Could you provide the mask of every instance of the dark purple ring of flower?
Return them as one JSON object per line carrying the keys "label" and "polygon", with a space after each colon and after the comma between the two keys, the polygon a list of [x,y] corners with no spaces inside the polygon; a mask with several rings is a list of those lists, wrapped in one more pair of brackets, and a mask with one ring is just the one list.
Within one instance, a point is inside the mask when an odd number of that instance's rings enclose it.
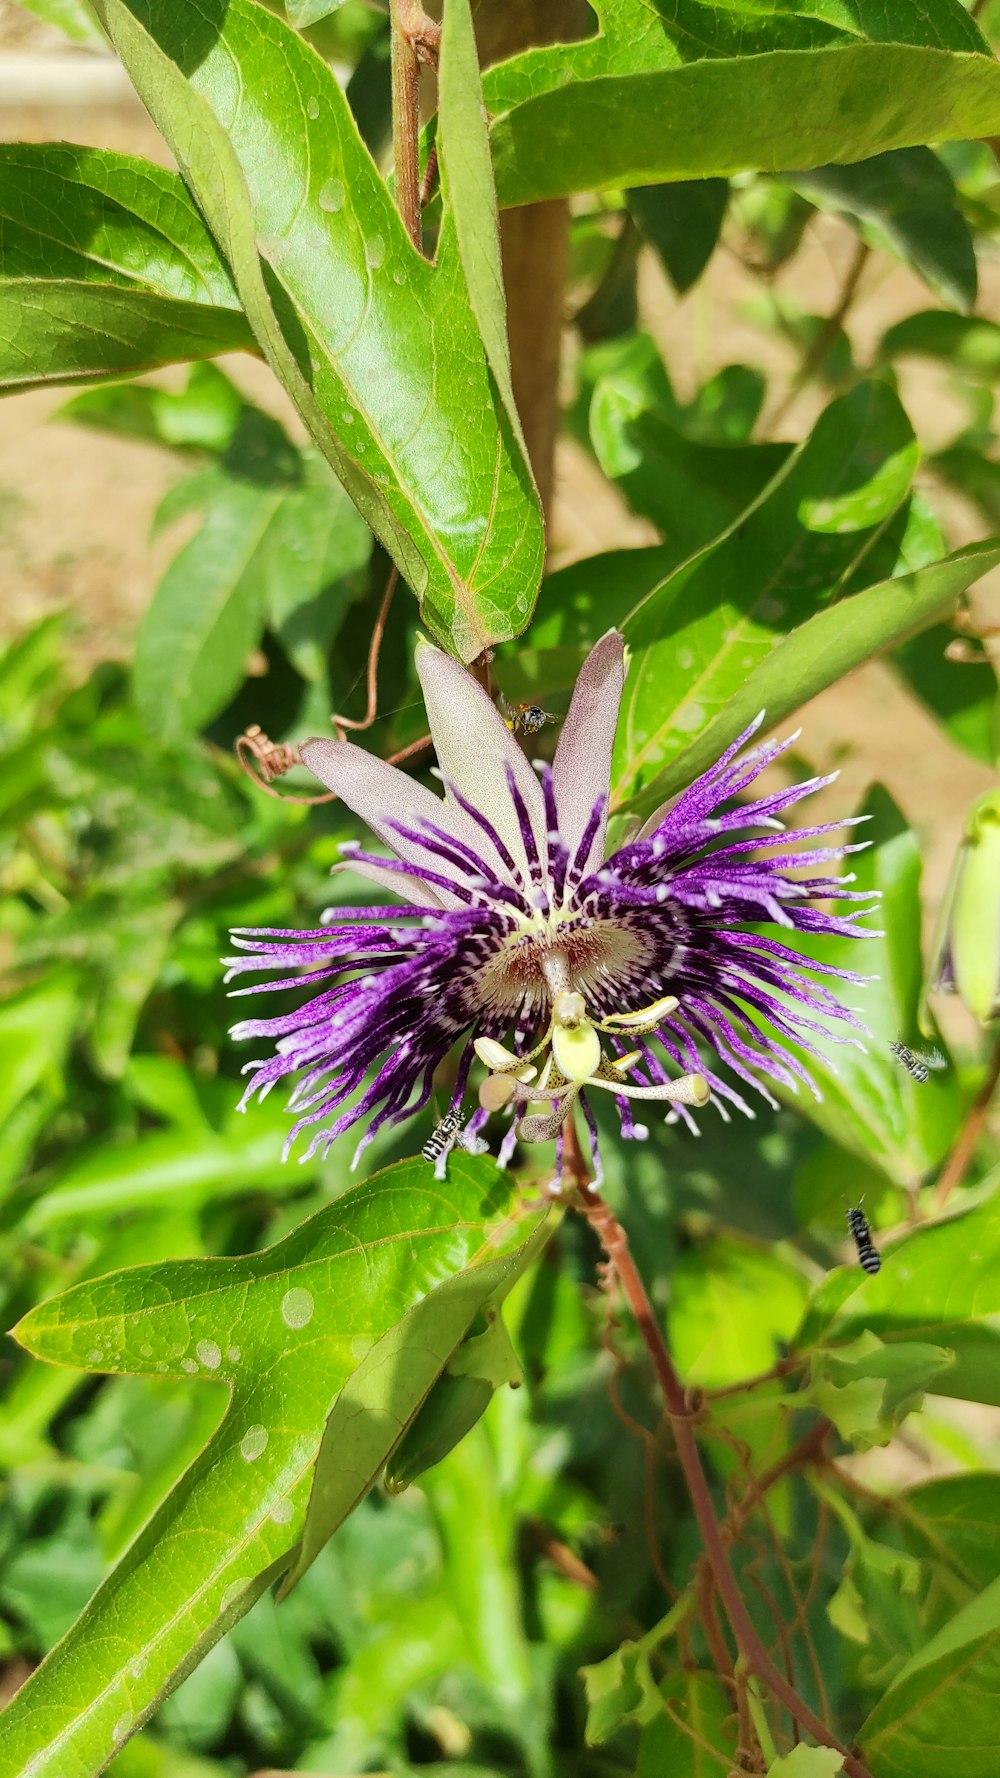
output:
{"label": "dark purple ring of flower", "polygon": [[[768,922],[791,931],[860,937],[873,898],[849,891],[850,876],[788,876],[789,869],[824,868],[859,845],[796,847],[848,822],[786,832],[779,814],[832,779],[820,778],[731,806],[791,742],[765,744],[741,756],[762,715],[685,792],[657,810],[611,858],[604,857],[612,750],[624,680],[624,640],[613,630],[594,647],[581,669],[551,767],[538,776],[487,694],[461,665],[429,644],[419,645],[417,664],[445,788],[444,799],[352,743],[314,738],[301,747],[302,760],[373,830],[388,856],[344,845],[344,868],[401,897],[403,904],[328,910],[320,931],[236,930],[228,976],[278,971],[278,979],[234,991],[325,986],[290,1013],[237,1024],[232,1036],[276,1039],[272,1056],[246,1064],[251,1077],[242,1104],[283,1080],[295,1081],[289,1109],[297,1115],[285,1149],[311,1128],[307,1158],[356,1123],[366,1127],[354,1161],[382,1125],[402,1122],[427,1105],[436,1069],[464,1038],[448,1116],[450,1137],[475,1148],[488,1113],[508,1106],[516,1115],[500,1154],[507,1160],[516,1140],[555,1138],[578,1097],[596,1141],[584,1087],[613,1093],[627,1138],[647,1135],[632,1119],[631,1100],[665,1100],[694,1127],[689,1108],[712,1096],[724,1117],[728,1102],[754,1115],[738,1091],[703,1062],[699,1044],[774,1105],[766,1078],[790,1090],[813,1081],[782,1038],[815,1055],[808,1031],[855,1044],[829,1022],[865,1029],[816,976],[862,982],[852,971],[804,960],[785,943],[746,928]],[[458,1114],[475,1056],[488,1067],[478,1110],[463,1131]],[[806,905],[812,899],[869,902],[848,917]],[[754,828],[779,832],[782,838],[729,838]]]}

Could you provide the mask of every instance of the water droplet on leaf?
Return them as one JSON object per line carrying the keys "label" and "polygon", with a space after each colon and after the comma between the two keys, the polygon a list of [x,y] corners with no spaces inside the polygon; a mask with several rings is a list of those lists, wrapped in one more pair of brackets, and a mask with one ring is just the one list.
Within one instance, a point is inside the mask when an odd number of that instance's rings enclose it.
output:
{"label": "water droplet on leaf", "polygon": [[345,188],[343,182],[336,178],[331,178],[321,186],[318,196],[319,207],[326,212],[335,213],[342,209],[345,199]]}
{"label": "water droplet on leaf", "polygon": [[240,1453],[246,1461],[253,1461],[260,1457],[268,1444],[268,1432],[262,1425],[256,1424],[247,1429],[240,1442]]}
{"label": "water droplet on leaf", "polygon": [[302,1288],[293,1288],[286,1292],[282,1300],[281,1309],[282,1318],[288,1327],[295,1329],[303,1327],[311,1320],[314,1312],[314,1299],[310,1292]]}

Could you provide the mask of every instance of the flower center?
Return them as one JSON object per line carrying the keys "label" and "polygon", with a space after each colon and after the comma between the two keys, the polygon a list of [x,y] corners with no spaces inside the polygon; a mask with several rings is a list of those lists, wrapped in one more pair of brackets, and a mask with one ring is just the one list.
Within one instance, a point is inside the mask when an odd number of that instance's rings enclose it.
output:
{"label": "flower center", "polygon": [[642,933],[606,919],[548,914],[513,932],[479,973],[477,984],[482,1010],[513,1017],[519,1013],[541,1016],[549,1010],[555,994],[562,988],[572,988],[588,1000],[617,1001],[627,997],[630,979],[652,959],[653,946]]}

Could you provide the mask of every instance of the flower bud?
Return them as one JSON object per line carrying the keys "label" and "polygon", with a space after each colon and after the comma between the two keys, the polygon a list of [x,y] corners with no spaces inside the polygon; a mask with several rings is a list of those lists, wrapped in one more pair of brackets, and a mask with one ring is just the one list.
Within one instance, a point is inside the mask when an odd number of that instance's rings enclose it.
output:
{"label": "flower bud", "polygon": [[983,1024],[1000,1014],[1000,790],[989,791],[971,807],[946,894],[931,978],[932,991],[958,994],[975,1017]]}

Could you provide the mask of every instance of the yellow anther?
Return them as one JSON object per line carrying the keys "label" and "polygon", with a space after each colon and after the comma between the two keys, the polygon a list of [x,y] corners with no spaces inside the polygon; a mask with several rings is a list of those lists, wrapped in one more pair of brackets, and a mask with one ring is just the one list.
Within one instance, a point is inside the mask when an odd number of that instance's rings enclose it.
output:
{"label": "yellow anther", "polygon": [[478,1095],[480,1106],[485,1110],[491,1113],[501,1110],[509,1103],[516,1089],[515,1077],[510,1073],[494,1073],[487,1076],[480,1086]]}
{"label": "yellow anther", "polygon": [[681,1077],[672,1084],[675,1090],[672,1095],[674,1102],[685,1103],[701,1106],[708,1102],[711,1090],[708,1082],[703,1075],[690,1074]]}
{"label": "yellow anther", "polygon": [[530,1081],[538,1071],[494,1039],[487,1037],[480,1037],[473,1042],[476,1055],[493,1074],[509,1074],[523,1082]]}
{"label": "yellow anther", "polygon": [[666,996],[635,1012],[610,1015],[599,1023],[601,1029],[625,1034],[633,1032],[639,1034],[655,1029],[658,1024],[678,1007],[679,1002],[676,996]]}

